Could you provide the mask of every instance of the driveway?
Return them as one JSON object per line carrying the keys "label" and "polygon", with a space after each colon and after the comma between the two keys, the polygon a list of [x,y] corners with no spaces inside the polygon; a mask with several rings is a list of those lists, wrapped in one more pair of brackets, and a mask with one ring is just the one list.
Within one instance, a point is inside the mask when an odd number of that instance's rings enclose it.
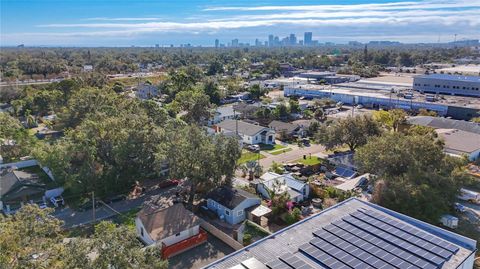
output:
{"label": "driveway", "polygon": [[188,269],[186,268],[194,269],[201,268],[235,251],[232,248],[214,236],[208,233],[208,241],[201,245],[173,257],[169,259],[169,269]]}
{"label": "driveway", "polygon": [[326,157],[325,150],[323,146],[318,144],[312,144],[308,147],[301,148],[297,146],[289,146],[293,149],[287,152],[276,155],[268,154],[264,154],[266,158],[260,159],[260,165],[265,168],[269,168],[273,162],[280,163],[286,163],[291,162],[297,160],[301,158],[305,155],[309,156],[310,154],[321,157]]}
{"label": "driveway", "polygon": [[[105,206],[98,207],[95,211],[95,220],[98,221],[110,218],[118,214],[114,211],[122,213],[127,212],[133,209],[141,207],[143,203],[151,197],[157,195],[173,196],[176,188],[169,188],[167,189],[158,189],[146,192],[145,194],[135,199],[125,200],[109,204],[110,207],[114,209],[115,211],[111,209]],[[78,226],[89,224],[93,223],[93,210],[91,209],[82,212],[74,210],[68,207],[66,207],[58,210],[57,209],[53,215],[60,220],[64,221],[64,229],[72,228]]]}

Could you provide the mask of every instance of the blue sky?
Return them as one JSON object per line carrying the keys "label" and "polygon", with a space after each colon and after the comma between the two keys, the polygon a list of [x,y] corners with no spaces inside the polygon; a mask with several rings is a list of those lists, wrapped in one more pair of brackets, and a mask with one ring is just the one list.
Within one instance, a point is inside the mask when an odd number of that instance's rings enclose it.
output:
{"label": "blue sky", "polygon": [[317,0],[278,1],[264,0],[257,1],[193,0],[31,0],[0,0],[1,24],[0,45],[5,46],[21,44],[29,45],[64,46],[146,46],[190,43],[197,45],[212,46],[216,37],[224,44],[236,37],[242,42],[254,43],[255,37],[265,41],[270,33],[283,37],[291,33],[297,34],[298,39],[302,39],[305,31],[312,31],[314,39],[324,42],[344,43],[350,40],[364,41],[375,40],[393,40],[407,43],[418,42],[443,42],[452,41],[457,33],[457,39],[480,39],[480,0],[427,0],[423,1],[405,0],[378,0],[372,1],[356,0]]}

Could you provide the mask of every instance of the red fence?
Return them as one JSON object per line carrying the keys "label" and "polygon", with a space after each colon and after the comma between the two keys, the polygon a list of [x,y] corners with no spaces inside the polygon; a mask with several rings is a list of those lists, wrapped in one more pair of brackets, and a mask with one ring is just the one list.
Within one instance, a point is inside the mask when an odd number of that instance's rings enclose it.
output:
{"label": "red fence", "polygon": [[198,234],[174,244],[169,246],[162,244],[162,257],[165,259],[191,248],[205,242],[207,239],[207,234],[204,230],[200,229]]}

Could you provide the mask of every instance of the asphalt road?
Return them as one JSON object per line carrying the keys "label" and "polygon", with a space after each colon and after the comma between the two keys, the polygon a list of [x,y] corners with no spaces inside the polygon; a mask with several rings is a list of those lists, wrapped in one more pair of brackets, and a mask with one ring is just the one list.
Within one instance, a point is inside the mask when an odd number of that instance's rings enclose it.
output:
{"label": "asphalt road", "polygon": [[[158,195],[173,196],[175,188],[169,188],[167,189],[158,189],[147,192],[143,195],[135,199],[125,200],[109,204],[109,206],[115,210],[114,211],[106,206],[102,206],[95,209],[95,222],[111,218],[117,215],[117,211],[121,213],[127,212],[133,209],[141,207],[144,202],[153,196]],[[53,215],[60,220],[64,221],[64,227],[66,229],[93,223],[93,210],[91,209],[82,212],[74,210],[68,207],[66,207],[55,211]]]}

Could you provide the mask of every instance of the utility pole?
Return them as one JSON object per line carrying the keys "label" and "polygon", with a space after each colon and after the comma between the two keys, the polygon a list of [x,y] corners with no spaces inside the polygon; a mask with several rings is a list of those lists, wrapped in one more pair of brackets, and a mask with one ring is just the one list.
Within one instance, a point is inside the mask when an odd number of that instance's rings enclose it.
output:
{"label": "utility pole", "polygon": [[94,191],[92,191],[92,209],[93,225],[96,221],[96,217],[95,200]]}

